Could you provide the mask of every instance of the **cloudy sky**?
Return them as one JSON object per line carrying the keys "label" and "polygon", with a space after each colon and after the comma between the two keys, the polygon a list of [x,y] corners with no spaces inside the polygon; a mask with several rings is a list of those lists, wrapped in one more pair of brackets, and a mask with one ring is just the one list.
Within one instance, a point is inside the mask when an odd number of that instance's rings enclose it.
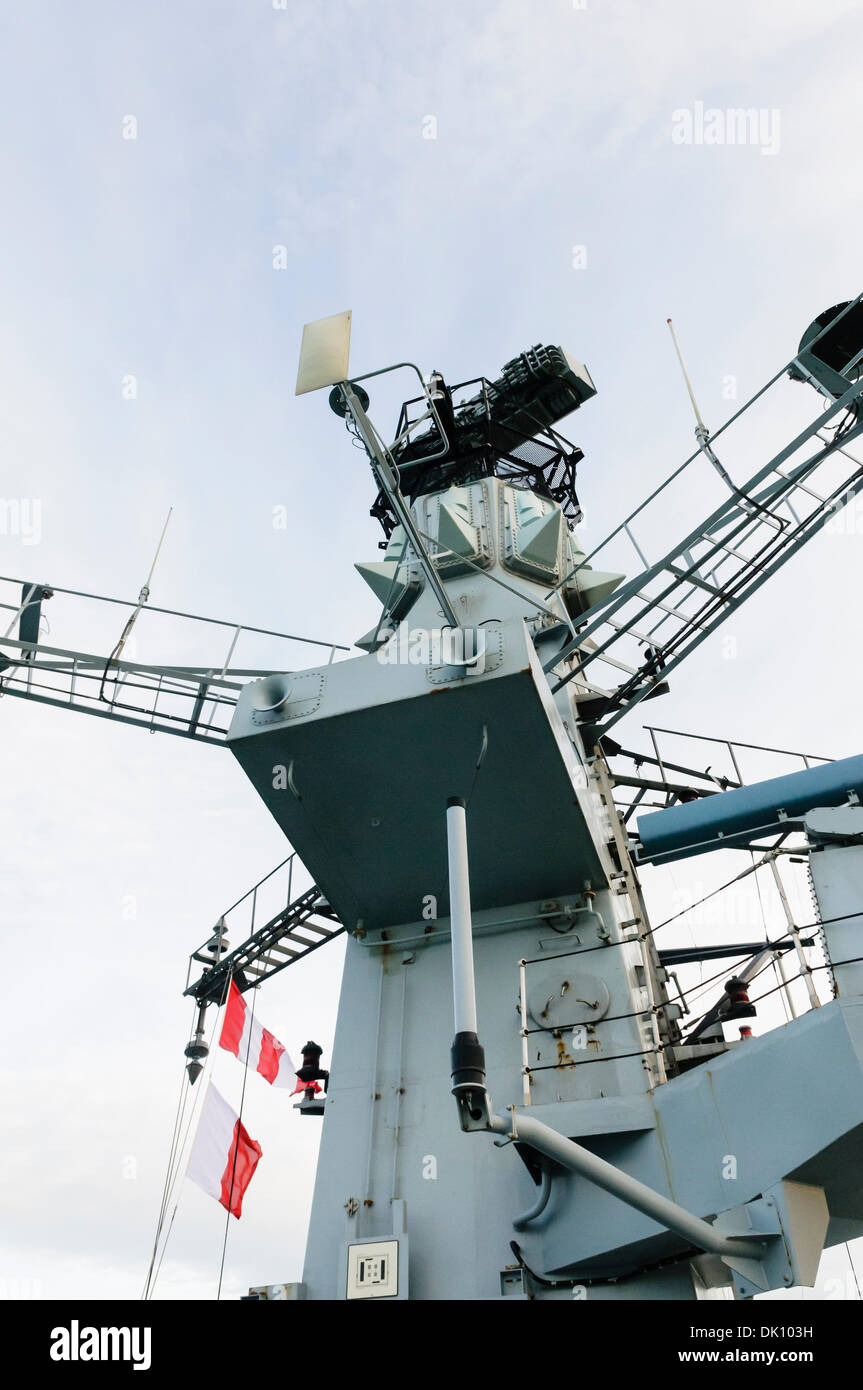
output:
{"label": "cloudy sky", "polygon": [[[2,277],[0,343],[1,499],[38,505],[38,528],[1,527],[2,574],[126,598],[137,596],[168,509],[175,509],[152,590],[154,603],[350,644],[378,615],[352,564],[377,555],[368,469],[320,398],[292,396],[302,323],[351,307],[355,372],[407,358],[457,379],[488,374],[534,342],[561,343],[588,364],[600,392],[569,425],[587,455],[579,477],[591,546],[692,448],[692,421],[664,321],[673,314],[707,423],[717,423],[791,356],[803,329],[820,310],[860,292],[859,54],[863,17],[853,0],[730,0],[722,6],[619,0],[478,0],[421,5],[407,0],[240,0],[202,5],[44,2],[5,9],[0,56]],[[137,1296],[149,1259],[190,1017],[182,992],[187,957],[222,910],[285,856],[286,846],[229,753],[5,699],[0,702],[0,919],[5,947],[2,1082],[6,1122],[0,1288],[5,1295]],[[733,621],[733,649],[713,638],[682,669],[654,722],[838,757],[859,752],[859,644],[847,597],[859,591],[863,516],[813,543]],[[245,1115],[266,1153],[228,1248],[224,1294],[300,1275],[318,1130],[260,1084],[248,1086]],[[331,1047],[341,954],[332,946],[261,992],[260,1016],[295,1049],[310,1035]],[[213,1201],[191,1187],[183,1194],[157,1291],[161,1297],[213,1297],[224,1225]],[[744,145],[681,140],[688,113],[736,108],[760,112],[757,137]],[[847,1290],[848,1260],[838,1251],[823,1276],[820,1297]],[[215,1078],[230,1100],[238,1099],[237,1065],[223,1056]],[[680,880],[649,883],[659,912],[680,888]],[[49,613],[56,645],[76,645],[59,609]],[[726,459],[741,478],[758,457]],[[720,857],[701,877],[730,875]]]}

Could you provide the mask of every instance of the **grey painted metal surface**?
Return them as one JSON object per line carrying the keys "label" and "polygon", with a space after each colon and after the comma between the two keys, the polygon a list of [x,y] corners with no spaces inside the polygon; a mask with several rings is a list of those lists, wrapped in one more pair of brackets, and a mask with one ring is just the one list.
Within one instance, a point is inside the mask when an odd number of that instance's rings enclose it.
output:
{"label": "grey painted metal surface", "polygon": [[[410,1231],[410,1298],[482,1300],[504,1296],[572,1297],[572,1285],[588,1280],[590,1297],[700,1297],[707,1283],[736,1286],[742,1296],[809,1276],[826,1192],[832,1241],[863,1228],[863,1182],[848,1187],[845,1156],[863,1137],[863,1006],[843,999],[761,1039],[735,1046],[678,1076],[674,1047],[680,1041],[602,760],[581,743],[577,705],[590,691],[574,679],[553,693],[536,652],[563,622],[543,605],[549,577],[530,577],[513,527],[546,537],[548,509],[514,508],[494,479],[416,503],[427,535],[451,513],[469,522],[484,569],[464,567],[452,552],[446,585],[454,608],[487,636],[482,670],[406,658],[399,636],[439,625],[443,615],[421,580],[387,647],[322,671],[293,672],[285,700],[263,709],[253,686],[242,693],[228,743],[350,932],[303,1282],[309,1299],[345,1298],[349,1247],[394,1239],[396,1209]],[[466,800],[477,1009],[491,1096],[508,1114],[542,1123],[534,1132],[579,1142],[595,1175],[604,1163],[661,1199],[649,1215],[558,1164],[550,1180],[531,1124],[501,1151],[487,1135],[464,1135],[457,1126],[448,1072],[453,996],[444,805],[455,794]],[[709,1230],[711,1241],[744,1240],[775,1252],[752,1262],[735,1247],[735,1268],[705,1265],[692,1240]],[[775,1223],[794,1183],[802,1214],[777,1245]],[[562,1283],[542,1286],[512,1260],[517,1221],[524,1265]],[[561,538],[544,558],[560,574],[568,562]],[[824,1072],[841,1079],[841,1101],[825,1096]]]}
{"label": "grey painted metal surface", "polygon": [[[737,1295],[813,1280],[822,1245],[863,1233],[863,984],[858,957],[863,757],[716,797],[640,820],[645,855],[656,861],[734,843],[797,816],[810,835],[813,879],[838,998],[756,1041],[725,1044],[717,1035],[700,1055],[691,1035],[683,1047],[596,732],[663,687],[666,674],[863,486],[863,466],[839,447],[863,427],[858,423],[863,382],[835,382],[827,410],[659,563],[619,589],[623,576],[593,570],[557,501],[489,472],[460,474],[459,485],[415,497],[408,508],[365,430],[378,478],[400,524],[382,561],[357,566],[382,605],[375,627],[358,642],[368,654],[303,670],[260,669],[261,679],[241,690],[231,664],[239,638],[260,632],[232,625],[221,662],[184,667],[143,665],[40,644],[30,588],[15,594],[2,679],[7,692],[229,746],[319,885],[261,930],[305,925],[321,891],[350,933],[303,1283],[289,1297],[482,1300],[506,1296],[569,1298],[582,1281],[592,1298],[696,1298],[733,1278]],[[464,982],[455,990],[456,1023],[481,1024],[489,1089],[507,1116],[492,1123],[503,1144],[459,1132],[450,1093],[451,913],[464,967],[474,958],[477,1007]],[[852,425],[803,462],[792,458],[827,422],[850,410]],[[455,819],[448,858],[442,808],[448,797],[462,796],[470,814]],[[809,486],[829,458],[843,477],[820,498]],[[594,683],[595,662],[628,678],[612,693]],[[472,640],[469,656],[443,650],[445,630]],[[368,424],[356,394],[339,385],[358,427]],[[641,644],[637,666],[619,660],[620,641]],[[816,500],[799,518],[800,495]]]}
{"label": "grey painted metal surface", "polygon": [[296,697],[270,713],[254,708],[254,685],[243,691],[230,729],[229,746],[346,927],[383,928],[419,918],[424,896],[436,895],[439,913],[447,912],[446,843],[440,808],[451,794],[471,797],[473,898],[479,906],[494,906],[568,891],[583,878],[601,878],[600,860],[584,815],[589,795],[581,750],[573,743],[550,693],[523,618],[491,624],[494,655],[482,675],[440,679],[435,666],[380,661],[377,654],[360,656],[295,679]]}
{"label": "grey painted metal surface", "polygon": [[[863,1169],[847,1161],[863,1144],[863,1085],[860,1063],[863,1045],[863,1000],[836,1001],[758,1039],[747,1042],[660,1087],[652,1096],[653,1127],[599,1136],[593,1142],[599,1154],[704,1218],[749,1203],[785,1178],[824,1188],[830,1214],[829,1244],[863,1233]],[[535,1223],[533,1254],[537,1267],[552,1271],[570,1269],[574,1244],[579,1244],[582,1270],[600,1272],[683,1248],[645,1216],[622,1215],[620,1202],[574,1174],[555,1178],[556,1191],[547,1222]],[[536,1112],[554,1124],[553,1106]]]}
{"label": "grey painted metal surface", "polygon": [[683,1238],[688,1246],[724,1256],[745,1258],[755,1253],[738,1238],[726,1236],[702,1219],[694,1216],[677,1203],[585,1147],[562,1135],[533,1115],[511,1113],[505,1117],[493,1117],[492,1131],[524,1144],[567,1169],[584,1177],[591,1184],[612,1195],[626,1206],[639,1212],[663,1228]]}

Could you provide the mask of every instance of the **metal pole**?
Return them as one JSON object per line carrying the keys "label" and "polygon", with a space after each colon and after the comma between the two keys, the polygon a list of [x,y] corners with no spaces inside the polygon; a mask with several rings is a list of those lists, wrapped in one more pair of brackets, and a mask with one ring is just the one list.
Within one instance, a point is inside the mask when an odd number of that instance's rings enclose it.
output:
{"label": "metal pole", "polygon": [[[796,1020],[798,1014],[790,987],[791,980],[786,969],[783,953],[774,953],[773,963],[781,988],[782,997],[791,1020]],[[750,856],[755,873],[755,885],[765,930],[765,937],[768,937],[767,923],[760,888],[757,877],[757,870],[763,866],[764,860],[756,866],[754,852],[750,851]]]}
{"label": "metal pole", "polygon": [[801,941],[799,929],[795,923],[793,915],[779,871],[775,856],[771,856],[769,862],[796,951],[800,967],[800,971],[805,983],[812,1008],[820,1008],[820,1003]]}
{"label": "metal pole", "polygon": [[526,1144],[572,1171],[580,1173],[589,1181],[616,1196],[669,1230],[674,1231],[698,1248],[731,1258],[759,1259],[760,1247],[772,1237],[769,1232],[741,1238],[725,1236],[707,1222],[691,1214],[679,1205],[582,1146],[552,1130],[549,1126],[533,1118],[510,1111],[508,1118],[492,1116],[490,1128],[495,1132]]}
{"label": "metal pole", "polygon": [[371,460],[376,478],[405,531],[446,620],[457,629],[460,624],[426,548],[421,538],[410,511],[400,491],[397,480],[375,435],[370,422],[355,392],[349,382],[341,382],[340,388]]}
{"label": "metal pole", "polygon": [[549,1165],[543,1164],[541,1173],[540,1191],[531,1207],[519,1215],[513,1218],[512,1223],[514,1229],[520,1231],[524,1229],[545,1211],[551,1194],[552,1182],[552,1171]]}
{"label": "metal pole", "polygon": [[460,797],[450,797],[447,803],[447,828],[454,1018],[455,1032],[451,1053],[452,1094],[456,1097],[462,1128],[487,1128],[490,1118],[490,1106],[485,1084],[485,1056],[477,1035],[477,1023],[465,809],[465,800]]}
{"label": "metal pole", "polygon": [[466,826],[465,803],[461,797],[451,797],[447,803],[447,831],[455,1033],[477,1033],[477,1024]]}
{"label": "metal pole", "polygon": [[527,1023],[526,959],[521,959],[519,970],[520,1013],[522,1046],[523,1096],[523,1102],[525,1106],[531,1105],[530,1086],[531,1082],[529,1062],[529,1037]]}
{"label": "metal pole", "polygon": [[656,761],[659,767],[661,774],[663,783],[667,786],[667,777],[663,763],[656,736],[652,728],[649,732],[656,756]]}

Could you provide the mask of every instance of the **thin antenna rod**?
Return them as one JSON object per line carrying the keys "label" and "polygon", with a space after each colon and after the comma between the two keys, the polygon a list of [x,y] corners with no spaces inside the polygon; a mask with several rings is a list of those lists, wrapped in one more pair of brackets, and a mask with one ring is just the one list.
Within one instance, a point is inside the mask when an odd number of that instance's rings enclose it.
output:
{"label": "thin antenna rod", "polygon": [[102,675],[99,694],[100,700],[105,700],[105,685],[111,665],[118,662],[141,610],[148,600],[150,593],[150,585],[170,520],[173,508],[171,506],[167,515],[146,581],[140,591],[137,603],[125,626],[118,642],[109,656]]}
{"label": "thin antenna rod", "polygon": [[688,373],[682,355],[672,320],[668,317],[667,322],[686,386],[697,422],[696,437],[702,442],[708,438],[709,434],[700,413]]}
{"label": "thin antenna rod", "polygon": [[783,528],[783,523],[755,498],[748,498],[736,485],[715,453],[709,442],[710,434],[702,418],[682,355],[672,320],[668,317],[667,322],[686,386],[696,419],[695,435],[702,452],[714,468],[724,483],[737,498],[743,511],[751,515],[760,513],[768,525],[780,532]]}
{"label": "thin antenna rod", "polygon": [[147,578],[141,592],[143,598],[139,596],[139,602],[145,602],[149,595],[149,588],[171,517],[173,509],[170,506],[161,534]]}

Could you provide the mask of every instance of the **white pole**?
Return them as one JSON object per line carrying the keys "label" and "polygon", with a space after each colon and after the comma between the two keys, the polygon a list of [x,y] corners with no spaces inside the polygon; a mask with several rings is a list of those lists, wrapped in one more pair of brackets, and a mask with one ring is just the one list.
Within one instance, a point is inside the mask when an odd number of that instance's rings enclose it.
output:
{"label": "white pole", "polygon": [[770,865],[783,909],[788,924],[800,967],[800,973],[805,983],[811,1007],[816,1008],[820,1007],[820,1003],[801,941],[799,929],[796,924],[776,860],[776,855],[771,855],[770,860]]}
{"label": "white pole", "polygon": [[697,423],[696,435],[707,437],[708,432],[701,416],[694,394],[691,382],[683,360],[677,337],[671,318],[667,318],[667,322],[689,396]]}
{"label": "white pole", "polygon": [[469,874],[467,846],[465,802],[461,797],[451,797],[447,804],[447,833],[455,1030],[456,1035],[467,1032],[476,1036],[477,1028]]}

